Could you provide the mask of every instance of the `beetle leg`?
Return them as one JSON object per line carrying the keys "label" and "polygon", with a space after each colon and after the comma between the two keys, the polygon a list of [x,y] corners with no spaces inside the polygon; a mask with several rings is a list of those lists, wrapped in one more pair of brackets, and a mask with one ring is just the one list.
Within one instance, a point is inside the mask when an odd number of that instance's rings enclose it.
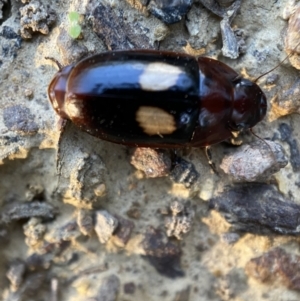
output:
{"label": "beetle leg", "polygon": [[219,175],[219,174],[213,161],[212,162],[212,158],[211,147],[210,146],[206,146],[204,149],[205,153],[206,156],[209,164],[211,168],[215,174]]}
{"label": "beetle leg", "polygon": [[155,41],[154,48],[155,46],[155,49],[159,51],[160,50],[161,42],[159,41]]}

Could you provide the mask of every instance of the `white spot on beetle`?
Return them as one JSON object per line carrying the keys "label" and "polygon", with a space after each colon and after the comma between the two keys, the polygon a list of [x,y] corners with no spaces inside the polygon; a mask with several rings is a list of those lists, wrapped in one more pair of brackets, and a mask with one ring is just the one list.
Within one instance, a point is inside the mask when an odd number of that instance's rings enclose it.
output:
{"label": "white spot on beetle", "polygon": [[60,108],[59,107],[58,103],[55,97],[51,98],[53,108],[56,109]]}
{"label": "white spot on beetle", "polygon": [[82,100],[75,98],[68,98],[66,102],[65,101],[65,106],[64,108],[66,113],[72,121],[73,118],[83,118],[82,111]]}
{"label": "white spot on beetle", "polygon": [[163,110],[157,107],[145,106],[140,106],[136,113],[136,120],[145,133],[149,135],[157,135],[161,136],[165,134],[172,134],[176,129],[176,125],[175,121],[174,116]]}
{"label": "white spot on beetle", "polygon": [[148,65],[140,76],[139,79],[139,83],[142,89],[148,91],[164,91],[177,84],[179,76],[184,73],[181,68],[174,66],[161,62],[156,62]]}

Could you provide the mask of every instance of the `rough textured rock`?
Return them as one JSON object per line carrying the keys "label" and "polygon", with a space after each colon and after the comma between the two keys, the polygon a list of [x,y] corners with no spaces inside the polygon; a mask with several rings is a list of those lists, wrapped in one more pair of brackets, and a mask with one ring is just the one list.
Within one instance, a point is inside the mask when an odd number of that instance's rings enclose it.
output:
{"label": "rough textured rock", "polygon": [[299,86],[300,82],[299,78],[296,78],[296,79],[276,95],[271,101],[271,112],[270,116],[271,120],[276,119],[283,116],[289,115],[294,113],[299,115],[300,111],[300,106],[299,102],[300,92]]}
{"label": "rough textured rock", "polygon": [[209,203],[209,207],[220,212],[232,226],[234,230],[238,231],[264,234],[268,234],[272,232],[289,235],[299,235],[300,233],[299,221],[300,213],[300,205],[293,202],[293,201],[286,199],[272,186],[264,184],[253,184],[251,185],[238,185],[228,188],[219,196],[211,199]]}
{"label": "rough textured rock", "polygon": [[49,34],[49,27],[53,25],[56,20],[56,15],[53,9],[44,6],[40,1],[34,0],[24,6],[24,7],[20,8],[21,20],[20,18],[21,30],[21,35],[24,39],[28,39],[32,38],[32,34],[35,32],[39,32],[45,35]]}
{"label": "rough textured rock", "polygon": [[166,217],[165,222],[165,226],[167,229],[167,236],[171,237],[172,236],[176,237],[179,240],[183,239],[183,235],[189,232],[191,229],[194,217],[194,210],[188,205],[187,204],[183,204],[177,201],[174,201],[170,206],[170,208],[172,216],[170,217]]}
{"label": "rough textured rock", "polygon": [[136,148],[131,158],[131,164],[137,169],[143,171],[147,178],[151,178],[162,177],[168,175],[171,169],[172,163],[169,154],[165,151],[154,149],[148,148],[144,148],[138,147],[140,148]]}
{"label": "rough textured rock", "polygon": [[246,272],[252,277],[263,283],[271,282],[274,283],[278,283],[290,289],[300,291],[300,256],[296,255],[290,254],[281,248],[275,248],[265,253],[258,257],[254,258],[249,261],[245,267]]}
{"label": "rough textured rock", "polygon": [[111,275],[103,279],[102,283],[97,296],[97,300],[100,301],[115,301],[117,300],[117,296],[120,288],[120,282],[119,278],[115,275]]}
{"label": "rough textured rock", "polygon": [[142,244],[143,249],[145,253],[145,257],[155,268],[161,274],[171,278],[182,277],[184,274],[180,267],[180,263],[181,251],[180,247],[167,240],[162,231],[153,228],[149,228],[144,237]]}
{"label": "rough textured rock", "polygon": [[81,209],[77,212],[77,223],[82,234],[85,235],[91,235],[93,230],[94,230],[94,224],[93,219],[92,212],[87,210]]}
{"label": "rough textured rock", "polygon": [[[21,47],[22,41],[21,36],[16,33],[13,28],[4,25],[0,31],[0,44],[1,48],[0,55],[0,67],[4,68],[5,66],[9,66],[9,62],[10,64],[17,56],[18,52]],[[5,79],[4,77],[3,80]]]}
{"label": "rough textured rock", "polygon": [[270,141],[255,141],[250,144],[241,146],[229,155],[224,156],[220,168],[231,178],[236,182],[246,182],[265,181],[269,177],[283,168],[289,163],[285,155],[283,148],[280,144]]}
{"label": "rough textured rock", "polygon": [[24,231],[24,235],[26,236],[25,242],[29,247],[33,247],[38,243],[40,242],[44,235],[46,231],[47,230],[46,225],[42,224],[41,219],[33,217],[23,226]]}
{"label": "rough textured rock", "polygon": [[84,57],[88,55],[88,49],[78,41],[74,39],[72,39],[68,33],[65,28],[60,28],[60,31],[56,41],[57,46],[59,49],[61,56],[61,62],[64,65],[74,64]]}
{"label": "rough textured rock", "polygon": [[162,0],[150,0],[148,4],[147,5],[147,9],[156,17],[161,20],[165,23],[170,24],[178,22],[183,18],[190,9],[192,5],[193,1],[194,0],[178,0],[172,1],[170,4],[170,1]]}
{"label": "rough textured rock", "polygon": [[143,28],[138,26],[136,23],[135,29],[131,27],[122,16],[123,12],[122,11],[118,11],[109,5],[105,4],[99,3],[94,9],[92,13],[93,17],[92,21],[93,23],[93,29],[100,39],[104,41],[109,50],[125,50],[137,48],[152,49],[153,46],[147,37],[143,33]]}
{"label": "rough textured rock", "polygon": [[[68,197],[70,203],[79,203],[83,207],[90,207],[94,203],[95,203],[105,195],[106,186],[105,185],[105,175],[106,169],[104,163],[100,157],[96,153],[88,154],[84,152],[78,151],[77,156],[72,158],[74,161],[69,166],[63,165],[61,173],[67,168],[67,172],[70,172],[70,181],[66,190],[66,194]],[[65,187],[59,183],[59,187],[61,191],[65,191],[64,189]]]}
{"label": "rough textured rock", "polygon": [[8,271],[7,271],[6,275],[10,282],[11,283],[12,291],[17,291],[20,287],[23,281],[24,274],[26,270],[26,268],[25,263],[20,260],[17,260],[11,264]]}
{"label": "rough textured rock", "polygon": [[15,105],[17,106],[12,106],[4,108],[3,115],[4,123],[8,130],[19,132],[22,134],[33,134],[37,132],[38,130],[38,126],[35,122],[34,120],[35,116],[31,114],[29,109],[25,107],[19,106],[21,105]]}
{"label": "rough textured rock", "polygon": [[172,165],[172,169],[170,172],[170,179],[176,183],[183,184],[187,188],[189,188],[197,182],[200,176],[195,167],[192,163],[187,161],[182,158],[177,157],[173,163],[172,161],[173,167]]}
{"label": "rough textured rock", "polygon": [[106,211],[102,210],[104,211],[98,211],[96,212],[95,221],[95,232],[97,233],[100,243],[104,244],[105,243],[110,239],[116,229],[118,225],[118,219],[113,216]]}
{"label": "rough textured rock", "polygon": [[300,6],[298,2],[296,5],[295,1],[290,1],[290,6],[286,7],[283,13],[283,17],[286,19],[289,19],[288,24],[288,26],[285,37],[285,49],[288,54],[292,54],[289,58],[290,62],[295,68],[299,70],[300,68],[300,56],[299,58],[300,51],[300,47],[299,42],[300,36],[299,32],[300,28]]}
{"label": "rough textured rock", "polygon": [[130,238],[132,232],[134,228],[134,224],[133,222],[118,215],[113,216],[117,219],[118,224],[116,229],[114,233],[114,241],[118,246],[123,247],[126,245]]}
{"label": "rough textured rock", "polygon": [[40,217],[47,220],[52,219],[54,218],[57,213],[57,208],[55,208],[50,204],[44,202],[40,202],[34,201],[36,202],[24,203],[13,203],[8,205],[2,210],[1,215],[1,221],[3,221],[7,223],[12,221],[15,220],[26,219],[32,217]]}

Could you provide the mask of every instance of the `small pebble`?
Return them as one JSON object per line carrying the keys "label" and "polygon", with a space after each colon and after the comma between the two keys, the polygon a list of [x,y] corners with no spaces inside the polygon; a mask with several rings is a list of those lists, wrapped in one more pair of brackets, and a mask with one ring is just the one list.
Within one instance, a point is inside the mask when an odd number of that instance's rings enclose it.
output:
{"label": "small pebble", "polygon": [[105,244],[111,237],[116,229],[118,225],[118,219],[113,216],[103,209],[102,211],[97,211],[95,215],[95,226],[94,228],[98,236],[98,238],[101,244]]}
{"label": "small pebble", "polygon": [[117,296],[119,292],[120,288],[120,282],[119,278],[115,275],[111,275],[107,277],[103,279],[103,280],[98,293],[97,298],[98,301],[115,301],[117,300]]}

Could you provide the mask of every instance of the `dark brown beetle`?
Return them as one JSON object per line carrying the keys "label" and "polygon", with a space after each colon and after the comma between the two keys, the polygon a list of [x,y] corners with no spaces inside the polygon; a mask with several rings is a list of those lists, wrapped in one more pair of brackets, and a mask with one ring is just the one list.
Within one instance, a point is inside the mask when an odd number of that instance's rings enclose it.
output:
{"label": "dark brown beetle", "polygon": [[242,77],[236,72],[223,63],[209,58],[201,57],[197,59],[186,54],[158,51],[135,50],[129,51],[106,52],[86,58],[75,64],[64,67],[58,72],[50,84],[48,90],[49,97],[56,112],[64,119],[68,119],[81,129],[96,137],[113,142],[128,145],[165,148],[170,147],[204,147],[221,142],[231,137],[233,132],[250,129],[265,117],[267,108],[266,97],[258,85]]}

